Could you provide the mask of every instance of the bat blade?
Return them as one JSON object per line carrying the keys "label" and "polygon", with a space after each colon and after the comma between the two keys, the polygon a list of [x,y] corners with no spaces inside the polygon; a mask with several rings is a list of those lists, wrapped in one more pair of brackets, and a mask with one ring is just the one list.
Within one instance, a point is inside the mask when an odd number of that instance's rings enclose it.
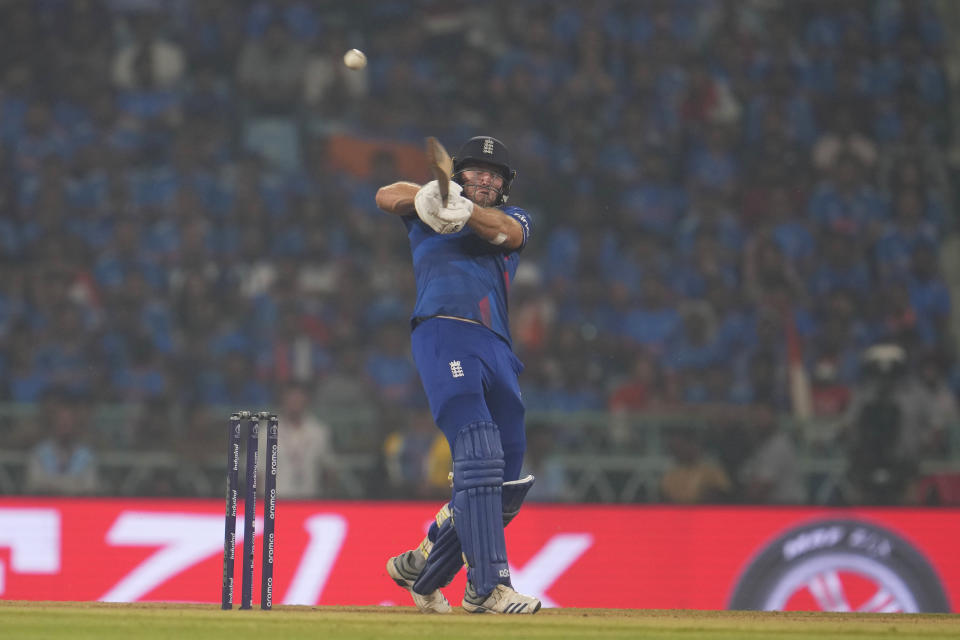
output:
{"label": "bat blade", "polygon": [[438,181],[439,189],[443,205],[446,207],[449,193],[449,182],[453,173],[453,163],[451,158],[443,145],[433,136],[426,138],[426,155],[429,169],[433,178]]}

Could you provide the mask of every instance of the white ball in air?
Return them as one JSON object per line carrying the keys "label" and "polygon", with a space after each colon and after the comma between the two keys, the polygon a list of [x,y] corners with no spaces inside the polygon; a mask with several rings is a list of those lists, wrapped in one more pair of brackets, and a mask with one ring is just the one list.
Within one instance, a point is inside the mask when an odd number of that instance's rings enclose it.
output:
{"label": "white ball in air", "polygon": [[358,70],[364,68],[367,63],[366,55],[358,49],[355,48],[348,51],[344,54],[344,63],[349,69]]}

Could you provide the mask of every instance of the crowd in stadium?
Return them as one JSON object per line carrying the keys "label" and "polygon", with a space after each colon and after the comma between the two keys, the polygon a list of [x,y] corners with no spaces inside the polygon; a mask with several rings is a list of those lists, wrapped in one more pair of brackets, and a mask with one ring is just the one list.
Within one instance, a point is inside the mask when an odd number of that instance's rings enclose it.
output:
{"label": "crowd in stadium", "polygon": [[[419,427],[425,400],[408,351],[408,318],[414,297],[406,236],[399,222],[376,211],[376,187],[402,177],[389,149],[377,155],[369,177],[350,174],[330,160],[331,135],[419,145],[426,134],[453,146],[477,133],[492,133],[509,145],[518,174],[510,200],[533,214],[533,231],[511,294],[514,346],[527,367],[521,381],[528,411],[673,411],[698,407],[759,408],[745,433],[706,440],[735,485],[754,433],[794,409],[787,382],[792,348],[797,346],[811,384],[814,417],[837,417],[849,412],[864,385],[863,354],[873,344],[899,344],[909,404],[939,409],[918,417],[906,410],[919,458],[946,455],[944,431],[955,420],[960,378],[950,334],[951,299],[938,258],[941,240],[955,226],[952,178],[944,153],[950,136],[943,28],[931,1],[726,1],[722,0],[425,2],[337,3],[273,1],[46,0],[0,3],[0,389],[3,402],[141,403],[150,417],[107,443],[118,448],[161,448],[189,428],[218,433],[207,409],[278,406],[282,391],[301,384],[321,419],[345,408],[371,405],[383,412],[381,441],[407,414],[411,425],[386,447],[399,466],[407,437],[413,461],[430,448],[436,433]],[[365,49],[371,63],[363,72],[345,69],[340,56],[352,45]],[[551,444],[581,446],[576,433]]]}

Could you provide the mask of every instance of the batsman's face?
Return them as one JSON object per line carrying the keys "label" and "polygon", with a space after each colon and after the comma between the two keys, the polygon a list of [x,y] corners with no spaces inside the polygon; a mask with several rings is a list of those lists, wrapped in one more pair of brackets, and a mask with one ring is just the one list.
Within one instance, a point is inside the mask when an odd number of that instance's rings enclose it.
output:
{"label": "batsman's face", "polygon": [[480,166],[466,167],[462,172],[463,186],[463,195],[479,205],[486,207],[492,206],[499,199],[505,179],[495,169]]}

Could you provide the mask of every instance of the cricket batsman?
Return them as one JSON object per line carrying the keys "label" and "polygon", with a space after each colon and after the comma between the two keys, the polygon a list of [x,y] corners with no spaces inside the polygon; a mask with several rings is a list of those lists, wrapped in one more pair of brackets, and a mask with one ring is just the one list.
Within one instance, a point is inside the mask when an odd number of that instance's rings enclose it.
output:
{"label": "cricket batsman", "polygon": [[467,585],[461,606],[470,613],[533,614],[542,607],[539,599],[516,592],[511,585],[503,527],[516,515],[534,477],[519,478],[525,448],[524,411],[517,377],[524,367],[513,352],[508,323],[507,293],[531,229],[527,212],[506,204],[514,176],[506,146],[494,137],[482,136],[469,139],[454,157],[448,197],[444,204],[437,179],[423,186],[403,181],[380,187],[376,196],[378,208],[402,218],[410,241],[418,296],[412,316],[412,352],[435,422],[449,441],[453,462],[452,500],[441,508],[420,546],[387,560],[387,573],[411,594],[420,612],[447,613],[453,609],[439,588],[448,585],[466,561]]}

